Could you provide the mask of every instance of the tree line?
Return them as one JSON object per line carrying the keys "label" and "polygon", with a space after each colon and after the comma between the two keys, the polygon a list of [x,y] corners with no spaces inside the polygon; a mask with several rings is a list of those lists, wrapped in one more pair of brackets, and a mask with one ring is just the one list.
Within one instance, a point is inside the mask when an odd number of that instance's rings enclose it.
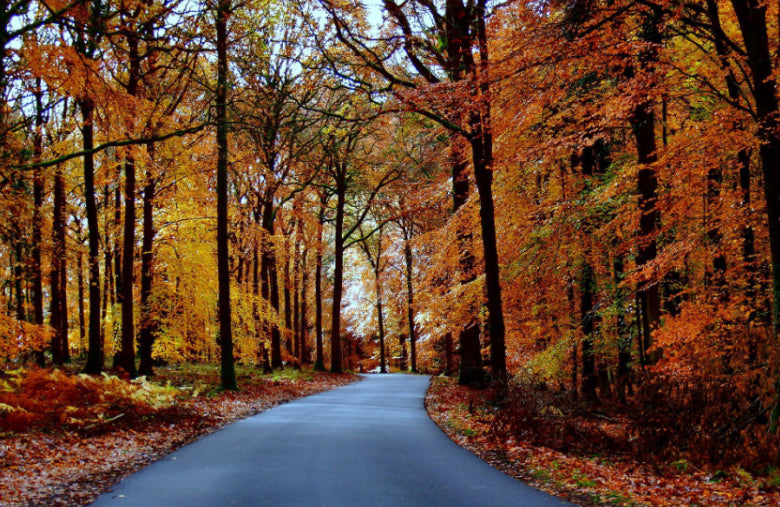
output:
{"label": "tree line", "polygon": [[[19,0],[3,7],[1,18],[2,166],[3,355],[9,361],[22,357],[60,365],[73,353],[85,354],[87,372],[99,372],[109,358],[130,374],[151,374],[154,360],[222,360],[225,387],[234,387],[233,358],[270,368],[310,362],[323,369],[406,367],[455,374],[467,385],[506,386],[521,375],[596,403],[644,397],[661,382],[673,398],[698,389],[735,386],[732,411],[748,414],[745,424],[777,424],[780,227],[778,99],[775,81],[778,4],[748,0],[690,2],[677,0],[520,2],[384,0],[379,7],[327,0],[285,2],[184,0],[39,2]],[[724,408],[717,402],[707,407],[713,417]]]}

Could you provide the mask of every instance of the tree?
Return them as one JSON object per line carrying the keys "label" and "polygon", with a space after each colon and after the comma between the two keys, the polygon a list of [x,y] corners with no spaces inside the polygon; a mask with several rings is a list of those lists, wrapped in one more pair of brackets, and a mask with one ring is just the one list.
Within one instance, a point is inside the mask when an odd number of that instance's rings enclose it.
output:
{"label": "tree", "polygon": [[[334,22],[335,35],[358,59],[359,64],[386,82],[404,106],[437,122],[468,141],[472,154],[471,160],[479,195],[481,227],[491,355],[492,376],[500,385],[506,381],[506,356],[504,340],[505,329],[502,305],[492,186],[493,178],[493,157],[488,44],[486,26],[486,2],[482,0],[467,4],[457,1],[447,1],[442,12],[434,3],[422,2],[397,3],[392,0],[385,0],[383,5],[392,21],[395,39],[383,41],[383,48],[369,45],[371,36],[362,36],[332,4],[322,3]],[[473,351],[476,330],[472,324],[461,331],[461,351],[472,363],[474,378],[462,377],[465,383],[475,383],[480,380],[477,362],[465,351]],[[463,195],[463,188],[455,188],[456,184],[465,182],[464,166],[453,164],[453,195]],[[404,57],[413,70],[410,75],[386,64],[395,56]],[[442,101],[430,100],[428,93],[437,95],[445,82],[452,95]],[[436,46],[426,34],[433,34],[443,44]],[[356,84],[365,86],[366,82],[349,74]],[[461,269],[466,273],[470,267],[464,264]],[[427,19],[432,20],[433,25],[427,26]]]}
{"label": "tree", "polygon": [[217,248],[219,291],[218,309],[219,317],[219,338],[221,358],[221,376],[222,388],[228,390],[237,390],[234,366],[230,297],[230,286],[228,220],[228,122],[227,114],[228,68],[227,48],[228,50],[227,24],[231,9],[231,0],[218,0],[215,12],[217,59],[217,85],[215,97],[217,145],[218,152],[217,167]]}

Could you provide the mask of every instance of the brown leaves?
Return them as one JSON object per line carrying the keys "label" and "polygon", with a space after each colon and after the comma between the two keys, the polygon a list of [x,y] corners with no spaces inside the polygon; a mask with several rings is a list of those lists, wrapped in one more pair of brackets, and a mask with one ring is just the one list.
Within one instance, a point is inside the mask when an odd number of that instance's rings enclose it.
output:
{"label": "brown leaves", "polygon": [[[697,505],[778,505],[780,494],[777,490],[778,477],[770,473],[763,477],[754,476],[738,465],[722,470],[709,466],[697,466],[684,459],[664,461],[649,452],[638,451],[632,455],[610,452],[560,452],[508,431],[501,422],[506,406],[497,412],[489,402],[489,392],[471,390],[454,384],[451,380],[436,378],[428,394],[426,404],[430,415],[451,438],[500,469],[535,486],[583,505],[645,505],[662,506]],[[592,418],[589,423],[599,426],[601,431],[609,432],[620,426],[621,421]],[[571,417],[550,409],[545,411],[549,417],[564,423]],[[552,430],[559,424],[547,424]]]}
{"label": "brown leaves", "polygon": [[[107,414],[122,413],[126,415],[111,422],[89,428],[85,425],[60,427],[50,424],[42,432],[31,427],[0,436],[0,497],[4,506],[42,505],[63,506],[85,505],[106,489],[125,476],[198,437],[231,422],[296,398],[340,386],[355,380],[354,376],[323,373],[297,373],[281,372],[272,377],[262,377],[251,372],[239,376],[240,392],[215,392],[211,386],[219,384],[216,369],[204,368],[179,371],[159,369],[161,385],[133,384],[114,377],[82,377],[49,370],[36,370],[21,378],[21,384],[39,390],[38,395],[19,387],[17,380],[9,382],[18,392],[2,391],[0,396],[16,395],[15,403],[26,403],[35,423],[62,421],[74,415],[92,414],[92,402]],[[180,393],[171,407],[152,406],[160,391]],[[210,396],[185,397],[205,389],[212,389]],[[31,400],[23,401],[21,393],[28,393]],[[47,406],[46,399],[54,401]]]}

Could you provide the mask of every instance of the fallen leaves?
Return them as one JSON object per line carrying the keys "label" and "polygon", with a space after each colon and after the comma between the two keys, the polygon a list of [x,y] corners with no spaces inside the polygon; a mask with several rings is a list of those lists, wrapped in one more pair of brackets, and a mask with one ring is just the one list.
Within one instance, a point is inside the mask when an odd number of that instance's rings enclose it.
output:
{"label": "fallen leaves", "polygon": [[[218,384],[218,374],[214,368],[200,367],[186,370],[160,369],[156,383],[142,381],[132,384],[116,377],[82,377],[45,370],[35,373],[36,385],[45,387],[39,398],[63,403],[49,406],[44,419],[29,408],[45,408],[42,401],[27,402],[26,408],[34,424],[23,430],[19,429],[0,435],[0,496],[4,507],[32,505],[65,506],[85,505],[130,473],[203,435],[234,421],[300,397],[341,386],[356,380],[355,375],[339,375],[319,372],[291,371],[264,377],[250,370],[239,375],[240,392],[223,392],[210,387]],[[14,393],[18,398],[8,405],[18,407],[25,403],[19,397],[24,375],[8,383],[17,390],[0,393],[8,398]],[[58,386],[40,380],[53,377],[62,382],[62,392],[58,394]],[[96,422],[85,414],[94,415],[97,409],[104,417]],[[67,417],[73,417],[77,424],[68,423]],[[95,401],[95,405],[87,405],[85,400]],[[161,403],[167,396],[171,403]],[[99,386],[106,389],[101,396]],[[55,426],[65,420],[63,427]]]}
{"label": "fallen leaves", "polygon": [[771,506],[780,505],[780,493],[777,488],[778,477],[771,476],[758,478],[737,467],[726,471],[696,467],[684,460],[671,463],[659,463],[650,456],[615,454],[584,455],[572,452],[566,453],[525,441],[512,435],[507,435],[495,424],[497,409],[490,405],[488,391],[478,391],[457,385],[452,379],[435,378],[426,398],[426,406],[431,417],[457,443],[473,452],[496,467],[539,488],[583,505],[642,505],[666,507],[685,505],[717,506],[736,505]]}

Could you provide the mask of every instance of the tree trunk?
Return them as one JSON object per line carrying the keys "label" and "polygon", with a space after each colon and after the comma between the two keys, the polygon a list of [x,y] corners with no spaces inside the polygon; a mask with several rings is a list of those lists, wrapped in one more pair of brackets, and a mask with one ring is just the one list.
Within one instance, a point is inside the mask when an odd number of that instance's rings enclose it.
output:
{"label": "tree trunk", "polygon": [[[43,325],[44,321],[43,308],[43,272],[41,254],[42,225],[43,177],[40,167],[36,167],[33,172],[33,201],[32,238],[32,287],[33,321],[36,325]],[[40,162],[42,153],[43,143],[42,129],[44,124],[41,82],[41,78],[36,78],[36,89],[34,93],[36,106],[35,129],[33,136],[33,162]],[[53,344],[58,341],[57,348],[62,349],[62,341],[56,330],[52,335]],[[40,366],[44,366],[44,356],[42,351],[37,351],[37,361]],[[59,352],[59,358],[62,362],[63,353]]]}
{"label": "tree trunk", "polygon": [[89,349],[85,342],[86,338],[85,298],[84,278],[83,274],[84,270],[83,261],[83,252],[79,248],[77,256],[77,272],[78,294],[79,335],[80,347],[82,351]]}
{"label": "tree trunk", "polygon": [[596,389],[597,381],[595,365],[595,355],[593,337],[594,330],[593,293],[593,286],[595,282],[593,270],[589,262],[585,261],[582,266],[580,286],[580,295],[581,301],[580,310],[582,337],[582,392],[586,399],[591,400],[596,400]]}
{"label": "tree trunk", "polygon": [[[654,165],[657,161],[657,148],[655,134],[655,115],[652,102],[642,97],[634,107],[630,118],[630,122],[637,149],[639,206],[640,214],[640,236],[636,264],[640,268],[656,259],[656,240],[655,236],[660,218],[660,213],[657,207],[657,191],[658,187],[657,172]],[[637,292],[642,318],[642,329],[645,351],[652,347],[652,332],[657,328],[660,321],[660,298],[657,283],[641,283]],[[661,41],[657,25],[660,20],[660,13],[656,10],[645,23],[640,37],[651,44],[657,44]],[[640,67],[644,70],[653,68],[657,57],[655,48],[651,47],[638,56]],[[661,351],[656,351],[650,354],[645,354],[648,361],[652,363],[661,358]],[[633,69],[628,69],[628,77],[633,77]]]}
{"label": "tree trunk", "polygon": [[[473,321],[466,324],[460,329],[458,334],[460,358],[459,381],[461,385],[475,386],[485,383],[485,373],[483,368],[478,324]],[[469,191],[469,185],[467,173],[467,162],[464,155],[464,147],[461,140],[453,135],[450,147],[449,160],[452,172],[452,187],[453,215],[468,201]],[[459,252],[459,284],[464,286],[476,279],[475,266],[475,260],[469,246],[471,235],[465,231],[458,229],[455,234]],[[477,310],[473,308],[473,312],[476,317]]]}
{"label": "tree trunk", "polygon": [[[263,292],[265,293],[267,283],[271,306],[274,312],[278,314],[279,308],[279,297],[278,274],[275,247],[271,238],[274,233],[274,224],[273,201],[270,197],[269,201],[264,204],[262,222],[262,226],[265,231],[263,239],[264,244],[261,261],[262,264],[261,269],[263,273]],[[279,327],[275,318],[270,321],[271,342],[270,346],[271,350],[271,369],[277,369],[283,366],[281,354],[281,340]]]}
{"label": "tree trunk", "polygon": [[301,301],[300,306],[300,333],[301,361],[306,364],[311,364],[311,359],[310,347],[308,341],[309,327],[307,315],[308,307],[308,300],[307,296],[309,279],[309,275],[307,266],[308,262],[308,247],[303,250],[301,265],[302,270],[301,277],[301,286],[300,297]]}
{"label": "tree trunk", "polygon": [[479,110],[476,116],[473,112],[470,124],[472,129],[470,139],[472,150],[473,164],[480,205],[480,220],[484,258],[488,316],[488,332],[490,339],[491,365],[493,381],[503,386],[507,380],[505,340],[505,327],[502,304],[499,261],[498,257],[494,205],[492,192],[493,172],[493,150],[488,67],[489,62],[485,23],[485,0],[478,0],[476,8],[478,42],[480,57]]}
{"label": "tree trunk", "polygon": [[[52,225],[52,253],[50,279],[51,298],[50,303],[50,324],[53,330],[52,345],[53,360],[55,364],[61,364],[69,360],[69,354],[67,338],[67,310],[66,287],[67,278],[66,265],[66,243],[65,216],[66,200],[62,167],[57,164],[54,177],[54,203]],[[81,269],[81,256],[79,252],[79,269]],[[83,284],[81,284],[80,293],[83,298]],[[80,303],[81,311],[84,305]]]}
{"label": "tree trunk", "polygon": [[376,304],[378,316],[378,326],[380,355],[380,373],[387,373],[385,346],[385,335],[383,309],[382,294],[382,289],[379,272],[375,270],[375,284],[377,295],[377,300]]}
{"label": "tree trunk", "polygon": [[284,310],[285,328],[284,335],[285,337],[284,344],[288,354],[293,355],[293,343],[292,304],[290,271],[290,255],[289,242],[285,236],[284,246],[285,244],[285,252],[283,272],[284,292]]}
{"label": "tree trunk", "polygon": [[320,198],[320,207],[318,217],[318,224],[315,267],[315,341],[316,355],[314,369],[320,371],[324,371],[323,338],[322,305],[322,240],[325,215],[325,208],[327,201],[327,197],[324,193]]}
{"label": "tree trunk", "polygon": [[416,334],[413,303],[414,305],[413,278],[413,260],[410,242],[410,238],[405,238],[404,251],[405,256],[406,274],[407,296],[407,318],[409,334],[411,357],[411,371],[417,374]]}
{"label": "tree trunk", "polygon": [[237,385],[234,367],[230,295],[229,246],[228,225],[228,135],[227,112],[228,63],[227,52],[227,20],[230,14],[231,4],[230,0],[218,0],[216,11],[217,55],[216,125],[217,149],[217,254],[219,295],[218,299],[219,331],[219,338],[221,358],[221,387],[226,390],[237,390]]}
{"label": "tree trunk", "polygon": [[334,254],[335,262],[331,328],[331,372],[338,373],[343,373],[342,364],[341,337],[340,333],[341,325],[341,305],[342,295],[344,243],[343,233],[344,211],[346,196],[346,163],[338,163],[337,171],[336,192],[337,201],[334,236]]}
{"label": "tree trunk", "polygon": [[[153,282],[154,264],[153,244],[155,233],[153,218],[153,208],[156,189],[156,183],[153,176],[147,172],[143,195],[142,205],[143,211],[141,266],[141,280],[139,330],[139,375],[153,376],[153,364],[152,351],[157,329],[157,324],[151,304],[151,299]],[[153,148],[147,150],[153,153]]]}
{"label": "tree trunk", "polygon": [[[134,378],[137,374],[135,363],[134,295],[134,280],[135,212],[136,172],[135,161],[132,155],[128,154],[125,163],[125,195],[124,236],[123,247],[121,251],[117,250],[117,255],[121,255],[122,270],[117,270],[117,292],[121,294],[122,331],[120,359],[120,366]],[[139,42],[137,34],[132,33],[127,36],[130,69],[126,90],[129,96],[137,96],[140,76],[140,59],[138,50]]]}
{"label": "tree trunk", "polygon": [[99,253],[100,241],[95,193],[94,172],[94,160],[91,151],[94,147],[93,130],[93,121],[94,105],[91,99],[87,98],[78,100],[83,120],[82,130],[84,154],[84,190],[88,230],[88,237],[89,253],[88,258],[89,280],[89,313],[88,346],[87,360],[84,372],[90,374],[97,374],[102,371],[104,363],[104,355],[101,337],[101,315]]}

